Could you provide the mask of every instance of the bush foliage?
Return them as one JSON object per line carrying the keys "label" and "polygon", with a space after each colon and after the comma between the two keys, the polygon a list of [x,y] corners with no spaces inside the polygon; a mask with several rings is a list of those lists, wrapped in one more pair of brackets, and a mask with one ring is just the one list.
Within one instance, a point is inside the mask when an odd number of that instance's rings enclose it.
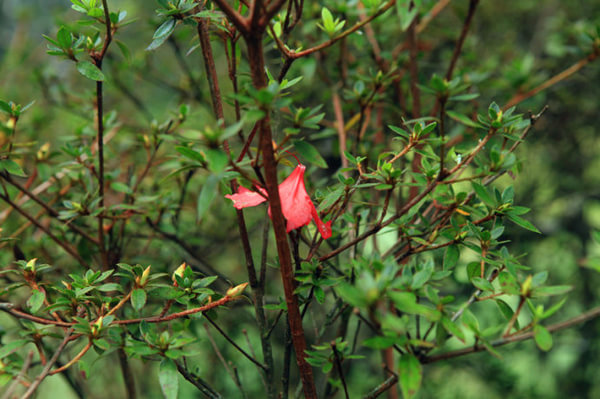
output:
{"label": "bush foliage", "polygon": [[[549,279],[549,269],[529,264],[518,239],[550,228],[533,222],[519,192],[518,178],[531,172],[534,153],[519,150],[530,136],[547,130],[547,92],[589,67],[600,54],[600,31],[590,21],[549,33],[543,56],[531,53],[518,58],[485,21],[546,12],[542,10],[466,2],[378,0],[314,2],[299,0],[210,1],[158,0],[154,7],[143,1],[71,0],[71,10],[61,1],[54,26],[43,37],[46,53],[30,44],[3,49],[14,80],[0,91],[1,299],[3,331],[0,352],[0,380],[7,394],[29,397],[59,374],[78,397],[187,397],[230,398],[423,397],[434,390],[438,362],[484,351],[478,362],[495,362],[506,344],[531,339],[542,352],[553,347],[553,332],[595,318],[600,312],[583,299],[577,316],[559,323],[552,320],[566,302],[573,284]],[[507,34],[507,41],[533,34],[527,25]],[[17,70],[19,54],[36,66]],[[591,256],[584,263],[593,270],[599,263]],[[21,90],[24,82],[36,82],[32,89]],[[539,57],[546,68],[533,67]]]}

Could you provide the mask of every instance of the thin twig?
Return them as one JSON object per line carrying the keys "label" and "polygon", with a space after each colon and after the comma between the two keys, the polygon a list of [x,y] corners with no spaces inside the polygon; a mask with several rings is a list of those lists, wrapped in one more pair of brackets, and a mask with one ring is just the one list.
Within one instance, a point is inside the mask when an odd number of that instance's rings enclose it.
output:
{"label": "thin twig", "polygon": [[469,28],[477,7],[479,0],[470,0],[469,5],[468,13],[462,28],[460,36],[455,46],[453,54],[445,76],[448,81],[452,80],[453,73],[456,66],[457,61],[459,57],[465,41]]}
{"label": "thin twig", "polygon": [[204,315],[205,317],[214,328],[230,343],[244,356],[265,371],[266,367],[258,361],[243,349],[223,330],[207,315]]}
{"label": "thin twig", "polygon": [[24,378],[31,365],[34,353],[33,351],[29,351],[27,356],[21,368],[19,373],[9,386],[5,392],[0,399],[11,399],[14,392],[18,386]]}
{"label": "thin twig", "polygon": [[[486,350],[486,346],[477,343],[476,345],[444,353],[437,355],[425,357],[421,359],[421,364],[427,364],[450,359]],[[590,320],[600,316],[600,305],[580,315],[565,321],[550,325],[545,328],[550,332],[556,332]],[[529,332],[518,334],[491,342],[490,346],[497,347],[534,338],[534,332]],[[394,375],[390,377],[364,397],[364,399],[372,399],[376,398],[382,393],[397,383],[398,377]]]}
{"label": "thin twig", "polygon": [[3,174],[1,177],[24,194],[25,196],[30,198],[38,204],[52,217],[60,221],[68,228],[94,244],[98,246],[98,240],[91,236],[87,233],[74,224],[68,222],[64,220],[59,219],[59,213],[25,187],[20,184],[14,180],[7,174]]}
{"label": "thin twig", "polygon": [[27,219],[38,228],[41,230],[59,246],[65,250],[69,254],[79,262],[79,263],[87,268],[90,268],[90,266],[79,254],[76,250],[71,247],[65,242],[54,235],[49,229],[44,226],[37,220],[15,203],[7,196],[0,194],[0,199],[4,200],[10,206]]}
{"label": "thin twig", "polygon": [[41,383],[48,375],[55,362],[56,362],[69,341],[69,339],[74,329],[70,328],[67,332],[63,340],[54,353],[40,374],[36,378],[25,393],[20,399],[29,399],[35,392]]}
{"label": "thin twig", "polygon": [[593,52],[586,57],[580,60],[568,68],[547,80],[541,84],[525,93],[518,94],[509,100],[503,108],[505,110],[520,103],[521,102],[558,83],[574,74],[591,62],[597,59],[600,55],[600,47],[595,47]]}
{"label": "thin twig", "polygon": [[206,396],[211,399],[221,399],[222,397],[219,393],[214,390],[210,385],[197,375],[192,373],[188,371],[186,367],[179,362],[176,361],[175,364],[179,373],[188,381],[200,390]]}
{"label": "thin twig", "polygon": [[207,325],[205,323],[204,326],[207,336],[217,356],[225,368],[225,369],[232,379],[235,385],[243,392],[238,380],[234,374],[225,360],[214,340]]}

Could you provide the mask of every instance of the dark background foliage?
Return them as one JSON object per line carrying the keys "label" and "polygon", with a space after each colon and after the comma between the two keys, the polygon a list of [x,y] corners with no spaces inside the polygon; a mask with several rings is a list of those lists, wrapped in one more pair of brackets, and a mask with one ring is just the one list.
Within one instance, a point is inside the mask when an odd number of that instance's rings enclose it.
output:
{"label": "dark background foliage", "polygon": [[[538,235],[507,225],[512,252],[528,254],[521,261],[536,271],[548,270],[553,283],[574,285],[560,318],[575,315],[597,304],[599,275],[588,267],[600,253],[600,245],[591,238],[600,225],[600,143],[598,115],[599,63],[592,63],[565,81],[518,105],[521,112],[549,107],[526,142],[519,149],[523,171],[513,183],[508,176],[498,186],[514,183],[518,204],[532,208],[532,220],[544,234]],[[485,106],[493,101],[503,104],[516,92],[525,92],[585,56],[582,34],[600,22],[600,1],[573,2],[529,0],[516,2],[481,2],[457,69],[457,75],[474,82],[481,95],[476,101]],[[108,163],[118,165],[121,155],[139,146],[140,125],[160,124],[179,111],[180,104],[190,104],[191,112],[184,133],[190,137],[214,121],[199,50],[186,54],[195,44],[194,29],[178,29],[173,37],[155,52],[144,52],[159,21],[150,2],[130,0],[118,4],[138,20],[123,30],[122,39],[133,52],[127,56],[113,49],[106,65],[112,78],[107,85],[107,108],[117,111],[124,136],[107,154]],[[53,152],[75,137],[90,136],[92,85],[84,85],[70,62],[47,56],[41,34],[55,35],[56,25],[73,21],[73,12],[65,13],[67,1],[0,1],[0,97],[24,104],[36,100],[19,133],[39,142],[49,142]],[[502,347],[500,359],[481,353],[426,366],[420,398],[529,398],[600,397],[600,382],[596,379],[600,356],[600,320],[555,334],[553,350],[547,353],[538,351],[532,341]],[[221,273],[234,275],[242,267],[240,257],[235,254],[239,242],[231,208],[218,205],[197,225],[190,209],[184,210],[180,221],[189,243],[197,247],[204,258],[194,262],[214,264]],[[420,38],[425,49],[421,56],[421,82],[427,82],[433,73],[443,74],[466,12],[467,1],[453,1]],[[304,76],[301,86],[304,97],[295,100],[309,104],[316,97],[326,104],[324,111],[332,119],[331,92],[319,82],[337,79],[341,69],[335,67],[340,50],[336,47],[317,57],[295,63],[289,77]],[[130,263],[151,264],[159,270],[169,271],[186,256],[181,250],[156,240],[145,252],[137,253],[133,241],[127,249]],[[121,388],[106,383],[119,377],[116,370],[94,368],[90,397],[118,397]],[[333,129],[324,129],[313,142],[333,170],[339,166]],[[220,321],[239,342],[245,339],[242,333],[253,322],[251,316],[223,312]],[[362,55],[348,66],[351,84],[378,69],[375,61]],[[378,39],[386,44],[399,39],[394,15],[387,15],[374,28]],[[53,377],[44,383],[39,397],[75,397],[63,381]],[[142,397],[161,397],[157,380],[138,381]],[[24,243],[21,248],[29,258],[50,244],[45,238]],[[366,377],[356,372],[347,377],[366,389],[380,382],[382,375]],[[215,367],[214,354],[205,353],[208,381],[224,372]],[[328,170],[320,170],[311,177],[315,186],[334,178]],[[216,43],[216,61],[224,76],[227,68],[222,46]],[[262,226],[251,219],[251,240],[260,242]],[[5,247],[0,254],[0,265],[11,263],[13,254]],[[166,164],[155,177],[155,184],[168,175],[171,165]],[[152,363],[133,362],[137,372],[155,367]],[[229,379],[220,387],[234,396],[238,394]],[[1,315],[0,324],[5,331],[13,327],[8,317]],[[268,64],[276,71],[280,63],[274,51]],[[308,12],[317,14],[321,5],[307,1]],[[204,181],[193,180],[188,191],[194,193]],[[240,355],[227,347],[224,354],[236,360]],[[343,2],[330,1],[329,8],[343,8]],[[194,391],[184,384],[181,398]],[[240,366],[241,379],[251,379]],[[275,331],[283,342],[283,331]],[[367,149],[376,152],[379,148],[375,145]],[[425,94],[422,101],[433,103]]]}

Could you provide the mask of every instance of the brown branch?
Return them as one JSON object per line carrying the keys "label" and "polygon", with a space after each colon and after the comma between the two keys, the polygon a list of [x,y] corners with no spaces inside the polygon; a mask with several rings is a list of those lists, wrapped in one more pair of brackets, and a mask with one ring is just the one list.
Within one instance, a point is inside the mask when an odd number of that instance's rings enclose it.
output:
{"label": "brown branch", "polygon": [[261,19],[261,25],[266,26],[270,21],[274,15],[278,13],[286,2],[287,1],[291,2],[292,4],[292,0],[273,0],[273,4],[269,4],[269,6],[266,11],[264,15]]}
{"label": "brown branch", "polygon": [[12,179],[9,175],[6,174],[1,176],[6,181],[22,192],[25,196],[30,198],[40,205],[49,215],[65,224],[65,226],[74,232],[80,235],[84,238],[96,245],[98,245],[98,240],[91,236],[87,233],[75,225],[67,222],[63,220],[58,219],[59,213],[48,205],[47,203],[43,201],[37,196],[30,191],[28,189]]}
{"label": "brown branch", "polygon": [[558,83],[566,79],[581,69],[589,63],[597,59],[600,54],[600,47],[596,47],[593,52],[586,57],[580,60],[568,68],[547,80],[541,84],[525,93],[518,94],[509,100],[503,108],[505,110],[520,103],[521,102]]}
{"label": "brown branch", "polygon": [[[550,332],[559,331],[593,319],[600,316],[600,305],[582,314],[565,321],[546,326],[546,329]],[[485,350],[485,345],[475,345],[470,347],[448,352],[441,354],[427,357],[422,360],[423,364],[433,363],[438,361],[445,360]],[[491,343],[491,347],[499,347],[510,343],[524,341],[534,337],[534,332],[528,332],[526,333],[518,334],[496,340]]]}
{"label": "brown branch", "polygon": [[423,32],[431,21],[449,4],[451,0],[439,0],[435,5],[430,11],[419,23],[416,29],[418,35]]}
{"label": "brown branch", "polygon": [[112,323],[117,325],[134,324],[139,323],[143,321],[150,323],[158,323],[172,320],[188,316],[195,313],[204,312],[217,307],[224,305],[229,302],[240,298],[238,297],[234,297],[226,296],[216,301],[208,303],[209,304],[203,306],[183,311],[160,317],[150,317],[133,319],[121,320],[117,320]]}
{"label": "brown branch", "polygon": [[460,36],[455,46],[452,58],[448,68],[445,76],[448,81],[452,79],[453,72],[465,41],[469,28],[477,6],[480,0],[470,0],[469,5],[468,13],[464,23],[462,29]]}
{"label": "brown branch", "polygon": [[304,50],[297,52],[291,50],[288,54],[289,58],[295,59],[303,57],[324,49],[331,46],[343,38],[348,36],[384,13],[396,4],[396,0],[390,0],[380,9],[376,13],[365,19],[357,23],[337,36],[322,43],[314,47]]}
{"label": "brown branch", "polygon": [[347,385],[346,383],[342,365],[342,361],[341,361],[339,353],[336,347],[335,341],[331,342],[331,346],[334,356],[335,362],[338,372],[338,374],[340,377],[344,391],[345,397],[345,399],[349,399],[349,395]]}
{"label": "brown branch", "polygon": [[239,31],[243,33],[247,33],[249,31],[249,27],[248,20],[241,15],[232,7],[228,4],[226,0],[213,0],[221,10],[228,18]]}
{"label": "brown branch", "polygon": [[[421,364],[427,364],[450,359],[486,350],[484,345],[477,344],[473,346],[452,351],[437,355],[425,357],[421,359]],[[598,317],[600,316],[600,306],[571,319],[545,327],[549,332],[553,332],[562,330]],[[528,332],[526,333],[518,334],[508,337],[499,339],[491,343],[491,347],[497,347],[534,338],[534,332]],[[365,396],[364,399],[374,399],[397,383],[398,377],[395,375],[391,376]]]}
{"label": "brown branch", "polygon": [[[104,134],[103,115],[104,111],[103,106],[103,81],[99,80],[96,83],[96,98],[95,103],[97,130],[98,160],[98,174],[99,196],[100,200],[99,204],[100,208],[104,207],[105,200],[104,183]],[[112,40],[112,30],[107,0],[102,0],[104,12],[104,22],[106,26],[106,32],[103,47],[100,53],[92,53],[91,55],[97,68],[101,70],[104,57]],[[105,234],[103,222],[104,216],[104,210],[98,214],[98,242],[103,269],[108,271],[109,265],[108,256],[105,244],[104,234]]]}
{"label": "brown branch", "polygon": [[[435,188],[437,184],[441,184],[444,180],[433,180],[421,193],[414,197],[402,206],[394,215],[389,217],[386,221],[380,223],[376,223],[372,228],[366,231],[356,238],[351,240],[319,258],[320,261],[324,261],[335,256],[381,230],[382,228],[387,226],[405,214]],[[445,177],[451,177],[453,174],[469,165],[475,157],[483,148],[495,133],[497,129],[490,129],[487,135],[479,141],[478,145],[473,150],[464,160],[447,173]]]}
{"label": "brown branch", "polygon": [[50,370],[66,346],[69,341],[70,336],[73,332],[73,328],[70,328],[67,332],[63,340],[57,349],[40,374],[36,378],[25,393],[20,399],[29,399],[35,392],[43,380],[47,377],[50,372]]}
{"label": "brown branch", "polygon": [[38,228],[41,230],[49,237],[59,246],[62,248],[82,265],[90,269],[90,265],[80,256],[76,250],[72,248],[66,243],[51,233],[49,229],[44,226],[37,220],[30,215],[24,210],[15,203],[8,197],[3,194],[0,194],[0,199],[4,200],[10,206],[27,219]]}
{"label": "brown branch", "polygon": [[211,334],[208,327],[205,323],[203,326],[206,332],[206,336],[207,336],[215,353],[221,362],[223,366],[232,379],[234,383],[238,388],[242,394],[242,397],[246,398],[245,397],[242,387],[240,383],[239,379],[231,369],[223,356]]}
{"label": "brown branch", "polygon": [[78,362],[92,346],[92,340],[90,339],[89,338],[88,342],[76,356],[63,366],[49,372],[48,375],[52,375],[63,372],[64,371],[74,364]]}
{"label": "brown branch", "polygon": [[[232,301],[239,299],[239,296],[225,296],[218,300],[199,307],[161,316],[155,316],[140,318],[119,320],[115,320],[110,324],[118,325],[135,324],[144,321],[148,323],[159,323],[185,317],[195,313],[204,312],[217,307],[222,306]],[[75,322],[66,322],[38,317],[14,308],[12,304],[8,303],[1,303],[0,309],[18,318],[26,319],[40,324],[57,326],[62,327],[71,327],[77,323]]]}
{"label": "brown branch", "polygon": [[222,329],[207,315],[205,315],[206,320],[231,344],[243,355],[248,359],[261,368],[261,369],[266,370],[266,366],[261,363],[249,354],[242,348]]}
{"label": "brown branch", "polygon": [[221,94],[211,45],[209,35],[208,24],[205,18],[197,18],[197,30],[199,39],[201,46],[207,78],[209,85],[214,114],[221,125],[224,125],[224,117]]}
{"label": "brown branch", "polygon": [[[290,250],[287,239],[286,222],[283,216],[277,178],[277,168],[272,141],[272,133],[268,113],[259,123],[259,146],[263,156],[265,179],[271,213],[271,218],[276,241],[277,252],[279,257],[280,269],[286,300],[289,322],[298,365],[304,391],[305,397],[309,399],[316,399],[316,390],[311,366],[305,360],[305,353],[306,345],[297,296],[294,292],[295,286]],[[246,37],[251,76],[254,88],[258,90],[268,86],[264,70],[265,65],[262,44],[262,37]]]}
{"label": "brown branch", "polygon": [[389,377],[386,380],[376,387],[366,395],[365,394],[364,399],[374,399],[378,397],[383,393],[390,389],[397,383],[398,377],[398,376],[394,374]]}
{"label": "brown branch", "polygon": [[[345,152],[347,150],[346,145],[347,136],[345,128],[343,113],[341,104],[339,96],[335,90],[332,93],[332,102],[334,110],[336,121],[336,125],[338,134],[339,148],[340,155],[342,168],[346,169],[349,165]],[[347,178],[347,171],[343,173]]]}
{"label": "brown branch", "polygon": [[31,365],[34,353],[33,351],[29,351],[27,356],[21,368],[19,373],[9,386],[0,399],[9,399],[13,398],[13,394],[15,390],[24,378]]}
{"label": "brown branch", "polygon": [[176,366],[179,373],[188,381],[200,390],[206,396],[211,399],[220,399],[223,397],[207,384],[203,379],[196,375],[188,371],[187,368],[180,363],[175,361]]}

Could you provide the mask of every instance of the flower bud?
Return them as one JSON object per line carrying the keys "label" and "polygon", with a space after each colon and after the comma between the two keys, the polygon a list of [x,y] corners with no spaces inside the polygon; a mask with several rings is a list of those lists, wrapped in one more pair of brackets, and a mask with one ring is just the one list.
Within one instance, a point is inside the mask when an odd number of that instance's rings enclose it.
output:
{"label": "flower bud", "polygon": [[175,286],[178,286],[176,276],[181,277],[179,278],[183,277],[183,274],[187,266],[185,261],[173,272],[172,276],[172,280]]}
{"label": "flower bud", "polygon": [[226,292],[226,296],[231,297],[236,297],[242,294],[242,293],[248,284],[247,282],[245,283],[243,283],[231,288]]}
{"label": "flower bud", "polygon": [[142,287],[146,285],[150,272],[151,266],[149,265],[143,272],[140,281],[140,286]]}

